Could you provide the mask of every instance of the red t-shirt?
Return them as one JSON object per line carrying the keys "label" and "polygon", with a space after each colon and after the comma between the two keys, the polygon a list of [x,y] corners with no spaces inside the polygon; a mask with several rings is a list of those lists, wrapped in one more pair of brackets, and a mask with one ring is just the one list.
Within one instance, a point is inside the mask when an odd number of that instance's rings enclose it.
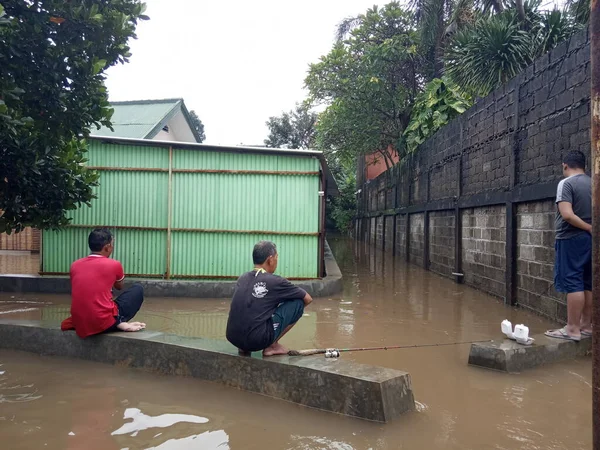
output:
{"label": "red t-shirt", "polygon": [[82,338],[101,333],[114,325],[118,310],[117,304],[112,300],[112,288],[115,282],[124,279],[124,271],[120,262],[100,255],[91,255],[73,262],[70,270],[72,303],[71,308],[71,318],[65,320],[62,325],[62,330],[75,328],[77,335]]}

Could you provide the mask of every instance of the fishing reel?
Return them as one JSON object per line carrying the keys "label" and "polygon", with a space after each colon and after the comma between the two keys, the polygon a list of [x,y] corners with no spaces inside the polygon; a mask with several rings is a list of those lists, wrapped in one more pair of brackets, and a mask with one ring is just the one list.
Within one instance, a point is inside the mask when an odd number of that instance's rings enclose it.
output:
{"label": "fishing reel", "polygon": [[340,356],[340,352],[338,349],[330,348],[331,349],[326,349],[325,356],[325,358],[339,358]]}

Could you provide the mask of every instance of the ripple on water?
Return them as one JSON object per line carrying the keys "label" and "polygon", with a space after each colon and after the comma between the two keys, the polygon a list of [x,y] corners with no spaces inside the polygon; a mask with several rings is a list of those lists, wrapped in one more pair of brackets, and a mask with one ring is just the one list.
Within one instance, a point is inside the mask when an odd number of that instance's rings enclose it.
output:
{"label": "ripple on water", "polygon": [[[5,370],[0,370],[0,403],[21,403],[33,401],[42,398],[42,395],[39,395],[37,390],[33,384],[29,384],[23,385],[10,382],[8,378],[8,372]],[[0,364],[0,368],[4,365]]]}

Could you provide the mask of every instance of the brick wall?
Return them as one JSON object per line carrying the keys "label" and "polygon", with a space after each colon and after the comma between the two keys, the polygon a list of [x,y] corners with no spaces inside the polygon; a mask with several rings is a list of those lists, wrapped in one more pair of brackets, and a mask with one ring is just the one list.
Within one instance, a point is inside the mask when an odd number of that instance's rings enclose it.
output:
{"label": "brick wall", "polygon": [[455,260],[455,220],[454,211],[437,211],[430,213],[429,219],[430,247],[429,252],[430,266],[430,270],[449,277],[454,272]]}
{"label": "brick wall", "polygon": [[[554,292],[552,270],[554,261],[553,240],[554,195],[557,183],[562,176],[560,164],[563,154],[577,148],[590,157],[590,58],[589,36],[586,29],[535,61],[530,67],[486,97],[478,100],[470,109],[440,130],[403,161],[362,187],[359,196],[359,217],[369,217],[375,227],[374,217],[393,210],[397,217],[395,230],[384,229],[386,242],[395,232],[397,257],[406,258],[406,241],[408,232],[410,261],[446,276],[457,270],[464,274],[464,282],[549,317],[564,321],[566,314],[564,299]],[[455,242],[456,220],[461,220],[462,240]],[[429,213],[429,228],[425,230],[424,211]],[[507,254],[506,236],[513,238]],[[460,261],[454,260],[457,249],[461,257]],[[515,213],[517,220],[506,220]],[[375,242],[373,229],[371,243]]]}
{"label": "brick wall", "polygon": [[39,229],[25,228],[26,229],[19,233],[13,233],[9,235],[4,233],[0,233],[0,250],[29,251],[36,252],[40,252],[41,236],[40,238],[41,233]]}

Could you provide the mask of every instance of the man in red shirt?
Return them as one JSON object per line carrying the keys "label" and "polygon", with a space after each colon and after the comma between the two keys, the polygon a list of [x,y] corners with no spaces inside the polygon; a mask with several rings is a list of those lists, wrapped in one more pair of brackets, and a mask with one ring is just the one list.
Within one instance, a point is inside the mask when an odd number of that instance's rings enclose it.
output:
{"label": "man in red shirt", "polygon": [[71,316],[62,323],[61,330],[75,329],[78,336],[82,338],[109,331],[138,331],[145,328],[145,324],[140,322],[129,322],[139,310],[143,302],[143,287],[139,284],[135,284],[113,301],[112,296],[112,288],[122,290],[125,276],[121,262],[109,258],[114,249],[114,240],[112,234],[106,229],[95,229],[89,236],[88,241],[91,254],[74,262],[70,270],[72,303],[71,308]]}

